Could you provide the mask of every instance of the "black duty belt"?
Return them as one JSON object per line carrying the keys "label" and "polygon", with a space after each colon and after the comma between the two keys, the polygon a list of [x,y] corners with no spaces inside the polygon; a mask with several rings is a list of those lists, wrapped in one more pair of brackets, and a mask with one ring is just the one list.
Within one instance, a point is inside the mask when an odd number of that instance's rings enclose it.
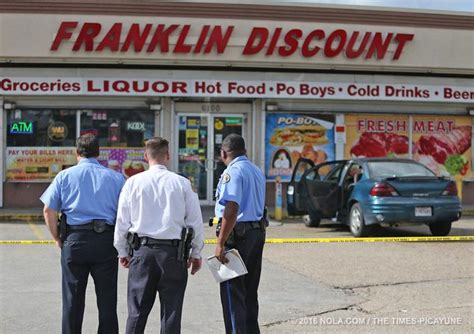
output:
{"label": "black duty belt", "polygon": [[245,226],[245,228],[250,230],[251,229],[257,229],[261,228],[260,222],[256,221],[245,221],[243,222],[237,222],[238,226],[239,225],[243,224],[241,225]]}
{"label": "black duty belt", "polygon": [[180,243],[180,239],[156,239],[148,237],[138,237],[139,241],[142,246],[146,246],[151,247],[160,245],[164,245],[178,247]]}
{"label": "black duty belt", "polygon": [[[67,230],[70,231],[92,231],[97,229],[97,223],[93,221],[93,222],[88,223],[79,225],[67,225]],[[114,225],[106,224],[108,223],[102,224],[99,225],[105,230],[103,231],[113,231],[114,229]]]}

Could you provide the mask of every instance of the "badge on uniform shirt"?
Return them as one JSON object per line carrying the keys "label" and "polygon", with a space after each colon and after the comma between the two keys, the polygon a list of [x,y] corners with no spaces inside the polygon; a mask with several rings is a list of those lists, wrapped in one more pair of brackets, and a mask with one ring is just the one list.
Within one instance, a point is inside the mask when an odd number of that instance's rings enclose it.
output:
{"label": "badge on uniform shirt", "polygon": [[222,180],[223,184],[228,183],[231,179],[231,178],[230,174],[227,174],[227,173],[223,175],[223,179]]}

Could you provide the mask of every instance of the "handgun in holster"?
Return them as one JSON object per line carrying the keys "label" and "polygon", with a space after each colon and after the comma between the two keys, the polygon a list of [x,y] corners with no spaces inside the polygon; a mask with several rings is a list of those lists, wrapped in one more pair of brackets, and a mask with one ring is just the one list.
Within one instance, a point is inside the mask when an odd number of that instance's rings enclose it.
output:
{"label": "handgun in holster", "polygon": [[139,238],[137,233],[129,232],[128,231],[127,238],[127,243],[129,246],[129,255],[132,256],[133,256],[133,252],[138,250],[141,246]]}
{"label": "handgun in holster", "polygon": [[[236,242],[239,238],[243,238],[244,237],[244,233],[239,233],[242,232],[237,228],[236,230],[237,225],[236,223],[236,225],[232,230],[229,235],[225,243],[226,246],[231,247],[235,247]],[[218,221],[216,228],[216,237],[220,237],[219,236],[221,230],[222,222],[222,218],[219,218]]]}
{"label": "handgun in holster", "polygon": [[65,213],[61,213],[60,217],[58,219],[58,231],[61,242],[63,242],[66,240],[67,234],[67,217]]}
{"label": "handgun in holster", "polygon": [[267,232],[266,231],[266,228],[269,226],[268,215],[267,207],[265,206],[264,208],[263,215],[260,221],[259,220],[260,226],[260,227],[263,233]]}
{"label": "handgun in holster", "polygon": [[192,228],[183,228],[181,233],[181,237],[178,249],[178,260],[182,262],[185,268],[186,266],[187,268],[187,263],[189,258],[192,246],[191,244],[194,234],[194,232]]}

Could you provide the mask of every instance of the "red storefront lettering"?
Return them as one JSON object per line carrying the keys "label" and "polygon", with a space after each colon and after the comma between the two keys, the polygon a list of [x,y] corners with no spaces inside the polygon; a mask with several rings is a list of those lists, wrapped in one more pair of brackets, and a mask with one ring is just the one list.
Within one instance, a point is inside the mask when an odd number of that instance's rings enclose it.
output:
{"label": "red storefront lettering", "polygon": [[94,43],[94,39],[100,32],[102,27],[100,23],[84,23],[78,36],[75,42],[73,47],[73,51],[77,51],[81,49],[82,44],[86,45],[85,46],[85,51],[89,52],[93,51]]}
{"label": "red storefront lettering", "polygon": [[[50,50],[57,51],[64,42],[71,39],[74,32],[79,29],[76,39],[72,41],[72,51],[78,51],[82,49],[86,52],[101,52],[107,49],[111,52],[127,52],[132,48],[134,52],[142,52],[148,42],[145,52],[149,53],[153,52],[185,54],[194,53],[210,54],[214,48],[218,54],[224,53],[234,30],[234,26],[224,27],[220,25],[211,26],[205,25],[201,27],[195,44],[190,42],[189,37],[193,28],[191,24],[183,25],[174,24],[170,25],[160,24],[154,25],[149,23],[142,25],[134,22],[125,30],[123,23],[114,23],[100,39],[98,38],[103,29],[101,23],[91,22],[86,22],[81,25],[76,21],[61,22]],[[373,58],[382,59],[386,57],[389,47],[393,45],[395,49],[392,60],[399,59],[408,42],[413,40],[415,34],[408,34],[373,32],[365,32],[358,44],[361,33],[357,31],[349,32],[344,29],[337,29],[327,34],[324,30],[318,29],[312,30],[307,34],[301,29],[290,29],[285,33],[283,28],[277,27],[272,31],[264,27],[253,27],[242,50],[242,54],[248,56],[259,54],[265,48],[265,54],[269,56],[274,55],[276,50],[279,57],[288,57],[293,55],[300,49],[301,55],[306,58],[315,57],[322,48],[325,57],[331,58],[343,55],[350,59],[363,57],[367,59]],[[174,41],[175,37],[174,49],[170,50],[170,46]]]}

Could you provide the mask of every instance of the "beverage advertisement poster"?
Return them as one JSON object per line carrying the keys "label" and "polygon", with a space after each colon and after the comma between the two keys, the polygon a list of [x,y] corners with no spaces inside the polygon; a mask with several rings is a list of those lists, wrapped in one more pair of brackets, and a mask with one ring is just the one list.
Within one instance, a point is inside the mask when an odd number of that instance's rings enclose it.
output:
{"label": "beverage advertisement poster", "polygon": [[346,133],[345,158],[364,157],[392,157],[409,158],[409,117],[404,115],[398,116],[386,115],[360,114],[358,115],[345,115]]}
{"label": "beverage advertisement poster", "polygon": [[6,154],[6,180],[12,182],[49,182],[62,170],[77,164],[76,153],[76,147],[7,147]]}
{"label": "beverage advertisement poster", "polygon": [[144,160],[144,148],[119,148],[105,147],[100,149],[100,155],[98,159],[99,163],[103,165],[121,173],[127,178],[134,175],[139,173],[148,169],[148,164]]}
{"label": "beverage advertisement poster", "polygon": [[270,113],[266,115],[265,150],[265,171],[267,180],[274,180],[279,175],[284,183],[290,181],[293,168],[299,158],[304,157],[313,161],[317,164],[327,161],[334,160],[335,156],[334,133],[334,122],[321,119],[316,116],[312,116],[308,114],[292,114]]}
{"label": "beverage advertisement poster", "polygon": [[457,178],[462,178],[471,176],[472,158],[472,126],[470,117],[456,116],[413,116],[412,122],[413,126],[412,133],[413,147],[413,158],[427,166],[438,175],[450,176]]}

